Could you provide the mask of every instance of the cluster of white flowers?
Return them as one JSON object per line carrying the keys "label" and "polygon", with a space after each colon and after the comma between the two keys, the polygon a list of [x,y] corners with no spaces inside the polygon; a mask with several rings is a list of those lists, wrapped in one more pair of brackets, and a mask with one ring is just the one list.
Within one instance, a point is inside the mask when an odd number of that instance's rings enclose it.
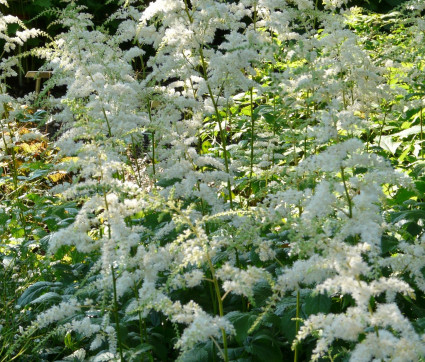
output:
{"label": "cluster of white flowers", "polygon": [[42,328],[48,325],[74,315],[81,310],[81,306],[76,298],[74,298],[67,302],[62,302],[58,305],[51,308],[45,312],[37,316],[36,324],[38,328]]}
{"label": "cluster of white flowers", "polygon": [[254,288],[257,283],[265,279],[267,272],[263,269],[258,268],[253,266],[249,266],[246,270],[241,270],[226,263],[224,266],[217,271],[217,277],[224,281],[223,284],[223,289],[227,292],[231,292],[239,295],[243,295],[247,297],[253,297],[254,293]]}
{"label": "cluster of white flowers", "polygon": [[[207,313],[201,310],[194,312],[193,319],[190,323],[189,327],[186,328],[178,342],[176,343],[176,347],[180,348],[185,351],[190,350],[197,343],[206,341],[211,338],[218,340],[222,337],[222,332],[223,330],[230,334],[234,334],[234,327],[229,321],[221,317],[213,317]],[[174,320],[179,320],[177,315]]]}
{"label": "cluster of white flowers", "polygon": [[381,260],[380,263],[383,266],[390,266],[395,274],[406,272],[414,279],[417,286],[421,291],[425,291],[425,278],[423,273],[423,269],[425,266],[425,236],[421,236],[420,240],[416,240],[414,244],[410,244],[401,240],[399,245],[401,252],[398,253],[389,258]]}
{"label": "cluster of white flowers", "polygon": [[[18,58],[12,55],[8,56],[8,53],[12,53],[17,46],[22,46],[28,39],[37,37],[43,35],[42,31],[32,28],[27,28],[24,23],[18,17],[4,14],[0,10],[0,40],[4,43],[3,50],[0,50],[0,55],[1,59],[0,64],[0,84],[3,83],[6,78],[17,75],[16,71],[13,68],[19,64]],[[9,35],[11,24],[16,24],[18,28],[14,35]],[[0,86],[0,94],[4,92],[2,84]],[[7,7],[8,5],[6,1],[2,1],[2,4]]]}
{"label": "cluster of white flowers", "polygon": [[[314,351],[313,359],[318,360],[322,355],[328,351],[329,347],[335,339],[340,339],[353,342],[357,341],[360,334],[365,333],[365,337],[361,342],[357,344],[350,357],[350,361],[365,361],[373,359],[381,360],[394,359],[402,361],[412,361],[425,352],[424,340],[419,337],[409,322],[400,312],[398,308],[395,304],[381,304],[373,314],[363,308],[351,307],[343,314],[336,315],[332,314],[320,314],[310,317],[305,323],[298,336],[299,339],[304,339],[313,329],[320,328],[320,336],[319,341]],[[397,335],[387,330],[388,327],[398,332]],[[370,328],[370,332],[364,333],[368,328]]]}
{"label": "cluster of white flowers", "polygon": [[[0,13],[0,38],[5,41],[4,48],[3,52],[8,53],[15,49],[17,45],[21,46],[30,38],[34,38],[40,35],[42,33],[38,30],[34,29],[28,29],[24,24],[18,17],[10,15],[4,15]],[[24,30],[16,32],[15,36],[8,36],[8,24],[18,24]]]}
{"label": "cluster of white flowers", "polygon": [[[386,195],[382,190],[382,184],[407,186],[406,177],[393,171],[386,161],[370,152],[358,136],[392,91],[385,85],[385,70],[375,64],[357,36],[345,26],[345,11],[319,11],[312,0],[268,0],[231,2],[210,0],[156,0],[142,10],[137,1],[128,1],[110,18],[121,21],[114,36],[95,29],[90,16],[70,5],[61,22],[69,29],[56,37],[55,46],[43,53],[58,85],[67,85],[66,95],[53,102],[60,110],[53,116],[68,128],[58,141],[59,157],[72,156],[72,161],[59,166],[75,173],[74,182],[53,190],[65,198],[85,200],[72,223],[56,232],[48,241],[51,254],[63,247],[73,246],[79,252],[100,255],[89,273],[95,276],[88,287],[98,295],[94,304],[117,299],[121,302],[131,290],[135,295],[123,312],[147,318],[152,309],[163,314],[170,321],[184,326],[175,346],[185,353],[200,342],[224,343],[228,335],[236,333],[231,322],[226,319],[222,307],[216,315],[207,312],[195,301],[177,301],[174,292],[213,283],[216,303],[226,302],[228,293],[253,300],[257,283],[269,283],[274,300],[303,289],[336,296],[351,295],[355,305],[340,313],[310,315],[298,333],[298,342],[319,330],[314,358],[321,358],[338,338],[353,343],[352,360],[386,359],[413,360],[423,352],[423,340],[395,303],[396,294],[413,295],[413,288],[398,275],[408,272],[424,292],[424,237],[414,244],[400,243],[401,252],[387,259],[381,257],[381,237],[388,227],[383,216]],[[100,327],[88,318],[74,320],[65,326],[92,340],[85,353],[97,350],[106,340],[109,350],[93,360],[116,359],[118,332],[106,316]],[[50,308],[36,319],[41,328],[82,311],[77,298]],[[271,67],[280,61],[292,64],[261,77],[256,70],[264,64]],[[262,102],[269,93],[278,99],[274,105],[253,110],[254,102]],[[37,32],[18,33],[11,44],[18,44]],[[330,10],[345,5],[347,1],[323,1]],[[265,184],[260,194],[253,196],[256,178]],[[280,268],[267,268],[284,254],[286,259]],[[230,107],[242,109],[243,116],[235,121]],[[232,134],[237,122],[250,126]],[[392,276],[383,277],[379,270],[390,267]],[[138,62],[143,62],[141,74],[132,67]],[[369,307],[372,298],[378,299],[374,311]],[[252,134],[249,147],[244,132]],[[132,48],[122,50],[129,41]],[[266,124],[271,117],[275,125]]]}

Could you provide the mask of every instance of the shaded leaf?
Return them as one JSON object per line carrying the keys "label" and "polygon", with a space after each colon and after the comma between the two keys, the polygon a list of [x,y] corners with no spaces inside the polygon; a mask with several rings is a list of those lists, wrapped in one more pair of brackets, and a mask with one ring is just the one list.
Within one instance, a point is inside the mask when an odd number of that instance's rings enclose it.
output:
{"label": "shaded leaf", "polygon": [[380,143],[380,146],[385,150],[389,152],[393,155],[394,155],[397,149],[402,143],[402,141],[398,141],[396,142],[392,140],[392,136],[382,136]]}

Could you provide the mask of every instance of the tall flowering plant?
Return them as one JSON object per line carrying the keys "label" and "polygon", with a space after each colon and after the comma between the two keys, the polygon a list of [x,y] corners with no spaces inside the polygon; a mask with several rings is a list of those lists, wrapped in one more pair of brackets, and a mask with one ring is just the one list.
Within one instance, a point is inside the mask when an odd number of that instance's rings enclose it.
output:
{"label": "tall flowering plant", "polygon": [[[400,240],[398,254],[384,250],[385,240],[399,237],[386,216],[394,189],[415,189],[407,177],[393,169],[387,160],[370,150],[371,119],[400,92],[388,84],[387,68],[374,59],[361,37],[349,28],[351,13],[342,1],[323,1],[324,10],[311,0],[269,1],[157,0],[145,7],[137,1],[124,1],[109,20],[120,22],[115,32],[95,27],[89,14],[71,0],[59,19],[66,28],[50,47],[40,53],[54,70],[53,83],[68,86],[62,99],[49,99],[57,120],[64,123],[64,132],[57,143],[62,169],[73,173],[73,180],[50,191],[80,202],[74,219],[48,238],[48,252],[73,270],[69,285],[54,289],[59,302],[44,309],[10,349],[10,355],[27,338],[38,334],[39,341],[32,353],[45,351],[47,341],[64,335],[66,347],[73,350],[66,359],[95,360],[234,360],[238,359],[305,360],[343,356],[355,361],[396,359],[402,361],[416,360],[425,354],[423,329],[403,315],[407,307],[400,300],[410,300],[423,291],[421,238],[413,243]],[[408,267],[411,279],[402,274]]]}

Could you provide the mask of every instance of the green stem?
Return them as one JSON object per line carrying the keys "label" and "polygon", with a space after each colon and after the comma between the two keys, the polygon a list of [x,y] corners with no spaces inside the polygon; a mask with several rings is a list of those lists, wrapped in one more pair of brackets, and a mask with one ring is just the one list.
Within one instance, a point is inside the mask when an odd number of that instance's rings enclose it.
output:
{"label": "green stem", "polygon": [[[104,189],[103,192],[103,193],[105,205],[106,210],[109,214],[109,206],[107,200],[107,194]],[[111,230],[109,220],[108,223],[108,238],[111,239]],[[109,218],[109,215],[108,216]]]}
{"label": "green stem", "polygon": [[[143,344],[144,342],[144,334],[143,319],[141,313],[141,311],[138,311],[139,330],[140,336],[140,343]],[[137,284],[135,284],[133,289],[136,300],[139,300],[139,297],[137,288]]]}
{"label": "green stem", "polygon": [[[295,325],[296,332],[295,330],[297,336],[298,333],[300,328],[299,318],[300,314],[300,294],[299,290],[297,290],[296,301],[296,327]],[[294,353],[294,362],[298,362],[299,356],[299,349],[298,342],[295,346]]]}
{"label": "green stem", "polygon": [[[215,290],[218,303],[219,312],[219,316],[222,317],[224,316],[223,302],[218,281],[215,274],[215,269],[209,256],[207,252],[207,259],[211,274]],[[223,328],[222,330],[223,346],[224,358],[225,362],[229,361],[228,355],[227,336],[226,332]]]}
{"label": "green stem", "polygon": [[[138,160],[136,149],[136,143],[133,137],[133,135],[131,135],[132,147],[132,149],[131,149],[135,163],[137,174],[136,180],[139,187],[141,186],[141,172]],[[132,163],[130,157],[128,159],[131,167]],[[133,171],[136,175],[136,173],[133,168]]]}
{"label": "green stem", "polygon": [[256,30],[257,20],[257,2],[254,3],[253,12],[253,23],[254,31]]}
{"label": "green stem", "polygon": [[[107,124],[108,132],[108,136],[111,137],[112,137],[112,135],[110,123],[108,118],[106,114],[106,112],[103,106],[102,107],[102,112],[104,116],[105,120]],[[99,98],[101,99],[100,95]]]}
{"label": "green stem", "polygon": [[424,158],[423,153],[423,110],[422,105],[421,103],[420,114],[420,131],[421,149],[421,156],[422,160]]}
{"label": "green stem", "polygon": [[344,169],[341,165],[341,175],[343,183],[349,209],[349,218],[351,218],[353,217],[352,208],[352,201],[349,195],[348,187],[346,182]]}
{"label": "green stem", "polygon": [[[16,157],[15,152],[13,144],[10,149],[11,150],[12,164],[12,172],[14,188],[14,191],[16,191],[18,187],[18,183],[17,166]],[[15,195],[16,199],[19,196],[16,192]]]}
{"label": "green stem", "polygon": [[[275,117],[276,113],[276,97],[274,97],[273,100],[273,118],[272,116],[273,122],[273,140],[276,136],[277,132],[276,118],[278,117]],[[275,147],[273,147],[272,156],[272,167],[276,166],[275,165]]]}
{"label": "green stem", "polygon": [[250,149],[251,147],[250,154],[250,170],[249,185],[248,196],[247,194],[248,199],[247,206],[249,205],[249,197],[251,196],[252,190],[253,164],[254,166],[254,143],[255,121],[253,111],[253,89],[251,86],[250,97],[250,103],[251,123],[251,130]]}
{"label": "green stem", "polygon": [[[317,14],[316,12],[314,16],[314,20],[313,29],[317,30],[316,29],[317,23]],[[316,0],[315,5],[315,10],[317,13],[318,7],[318,1],[320,0]]]}
{"label": "green stem", "polygon": [[193,18],[191,14],[190,13],[188,4],[187,0],[184,0],[185,7],[185,11],[187,15],[190,22],[191,23],[193,23]]}
{"label": "green stem", "polygon": [[156,176],[155,159],[155,131],[153,131],[152,134],[152,164],[153,174],[154,180]]}
{"label": "green stem", "polygon": [[[208,251],[206,251],[206,257],[208,265],[210,270],[211,276],[211,280],[214,286],[218,307],[219,316],[224,317],[223,299],[224,299],[221,295],[219,284],[215,273],[215,269],[211,259],[209,255]],[[170,209],[178,213],[185,221],[192,231],[194,235],[198,238],[202,237],[199,232],[196,226],[192,222],[190,218],[183,214],[179,208],[172,204],[169,204]],[[224,357],[225,362],[229,361],[228,355],[227,336],[226,331],[222,328],[223,348],[224,354],[223,359]]]}
{"label": "green stem", "polygon": [[[10,147],[8,147],[5,136],[4,132],[2,130],[2,135],[4,146],[7,154],[9,149],[12,160],[11,168],[14,188],[15,197],[17,198],[19,196],[17,193],[18,185],[18,181],[17,168],[16,157],[13,142],[12,133],[13,135],[11,128],[9,123],[7,127],[8,128],[10,137],[12,143]],[[7,104],[3,104],[4,109],[6,110],[6,105]],[[7,110],[4,115],[8,117],[8,115]]]}
{"label": "green stem", "polygon": [[[373,315],[373,309],[371,303],[372,302],[369,302],[368,307],[368,309],[371,315]],[[379,338],[379,331],[378,326],[375,325],[374,328],[375,333],[378,338]]]}
{"label": "green stem", "polygon": [[111,265],[112,278],[113,282],[114,305],[114,311],[116,326],[116,330],[119,350],[121,362],[125,361],[124,360],[123,355],[122,344],[120,328],[118,310],[118,305],[116,287],[116,279],[114,269],[115,268]]}
{"label": "green stem", "polygon": [[385,126],[386,117],[387,115],[387,111],[385,111],[384,114],[384,116],[381,127],[380,128],[379,134],[378,147],[380,147],[381,140],[384,126]]}
{"label": "green stem", "polygon": [[[153,178],[155,179],[156,172],[155,165],[155,131],[152,131],[152,166]],[[152,115],[151,111],[152,107],[151,101],[149,101],[148,106],[148,112],[150,124],[153,124],[152,119]]]}

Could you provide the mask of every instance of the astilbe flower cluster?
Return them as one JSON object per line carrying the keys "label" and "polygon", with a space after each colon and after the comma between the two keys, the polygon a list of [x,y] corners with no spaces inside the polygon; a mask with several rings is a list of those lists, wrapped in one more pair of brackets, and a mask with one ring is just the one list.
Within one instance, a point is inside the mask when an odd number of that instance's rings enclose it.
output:
{"label": "astilbe flower cluster", "polygon": [[[392,169],[387,161],[369,151],[360,136],[380,107],[395,91],[386,86],[386,68],[378,65],[362,45],[362,40],[345,25],[345,1],[325,1],[326,11],[317,10],[314,1],[256,0],[233,2],[210,0],[156,0],[144,8],[136,1],[126,1],[110,19],[119,21],[118,29],[111,35],[103,29],[96,30],[90,16],[72,2],[63,12],[61,21],[66,30],[55,38],[55,45],[39,53],[46,59],[46,68],[53,69],[55,84],[68,86],[62,99],[48,99],[65,131],[57,143],[61,156],[74,156],[60,166],[75,174],[73,182],[51,190],[66,197],[84,200],[74,222],[51,236],[48,249],[52,254],[67,246],[96,259],[84,284],[69,299],[39,315],[32,328],[43,328],[75,313],[64,329],[78,333],[90,341],[88,348],[74,353],[103,360],[119,358],[117,330],[106,312],[100,325],[88,316],[94,311],[124,300],[125,295],[134,294],[121,313],[146,319],[155,310],[181,329],[175,347],[185,353],[201,342],[214,341],[222,357],[227,360],[227,343],[236,331],[222,306],[232,296],[255,304],[255,286],[266,283],[271,294],[253,329],[258,328],[267,313],[273,313],[284,297],[314,292],[336,298],[351,296],[353,303],[342,312],[312,314],[302,324],[294,341],[294,348],[311,334],[318,340],[311,359],[317,359],[329,352],[336,340],[349,342],[352,361],[385,360],[413,361],[425,354],[425,336],[418,334],[397,305],[396,295],[414,296],[414,287],[399,276],[407,270],[423,292],[423,237],[415,243],[400,242],[401,253],[392,258],[382,257],[381,237],[390,230],[383,215],[387,203],[382,184],[411,188],[408,178]],[[251,102],[251,109],[242,120],[250,123],[251,149],[232,141],[230,108],[239,106],[242,92]],[[203,287],[210,282],[216,311],[212,313],[197,300],[178,300],[178,291]],[[214,124],[216,150],[204,151],[200,146],[206,117]],[[274,96],[275,104],[254,114],[254,101]],[[253,179],[268,179],[256,200],[253,195]],[[166,217],[153,226],[148,223],[146,215],[163,213]],[[267,80],[257,74],[257,68],[267,65],[272,69]],[[248,186],[238,194],[238,177],[244,173]],[[281,123],[267,128],[264,121],[271,113]],[[142,61],[143,71],[137,74],[131,64]],[[294,66],[278,69],[282,62],[293,62]],[[92,299],[88,310],[84,299],[88,293]],[[289,113],[299,114],[297,125]],[[263,233],[264,225],[277,233]],[[146,222],[136,222],[142,213]],[[128,51],[121,45],[133,43]],[[146,56],[148,46],[155,54]],[[267,268],[277,262],[279,267]]]}
{"label": "astilbe flower cluster", "polygon": [[[38,29],[28,28],[18,17],[4,14],[0,11],[0,39],[2,42],[3,48],[0,52],[1,61],[0,62],[0,114],[4,119],[9,114],[7,104],[17,104],[16,107],[19,108],[19,103],[16,103],[13,97],[7,94],[6,83],[6,79],[17,75],[16,68],[20,65],[20,60],[13,52],[17,46],[23,46],[25,42],[29,39],[46,35]],[[10,26],[17,26],[17,30],[12,36],[10,33]],[[2,0],[0,4],[7,8],[9,6],[7,0]],[[10,118],[13,119],[13,113]]]}

